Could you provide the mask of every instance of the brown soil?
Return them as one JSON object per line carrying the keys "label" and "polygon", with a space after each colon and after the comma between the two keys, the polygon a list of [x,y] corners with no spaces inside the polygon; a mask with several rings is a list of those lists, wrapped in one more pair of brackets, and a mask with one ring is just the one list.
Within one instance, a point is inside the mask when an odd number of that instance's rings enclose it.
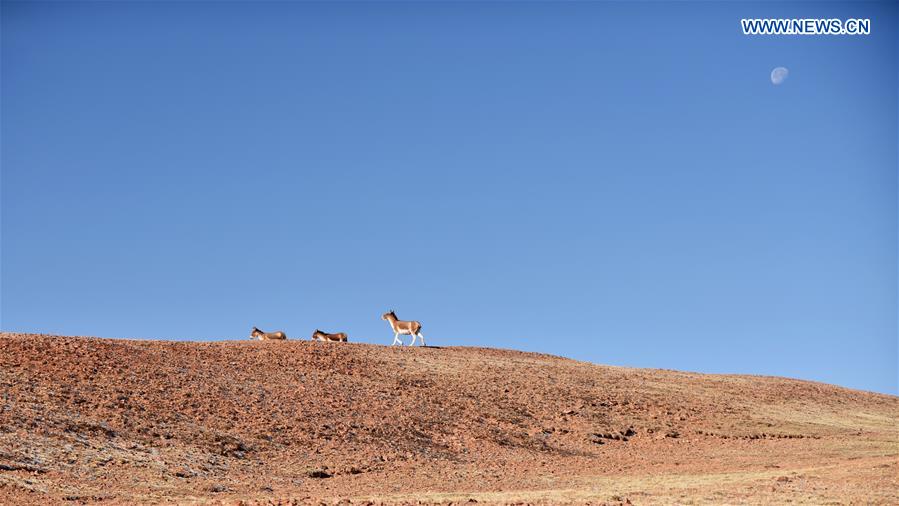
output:
{"label": "brown soil", "polygon": [[481,348],[416,348],[299,341],[275,342],[228,341],[211,343],[119,340],[0,333],[0,503],[89,503],[126,504],[153,502],[248,504],[313,504],[524,503],[556,504],[755,503],[899,503],[897,476],[899,398],[816,383],[772,377],[715,375],[602,366],[545,355]]}

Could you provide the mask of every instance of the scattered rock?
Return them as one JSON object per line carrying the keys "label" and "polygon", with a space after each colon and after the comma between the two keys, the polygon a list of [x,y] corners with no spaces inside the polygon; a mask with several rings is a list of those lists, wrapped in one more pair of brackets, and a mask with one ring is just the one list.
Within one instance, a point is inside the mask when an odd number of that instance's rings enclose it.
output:
{"label": "scattered rock", "polygon": [[333,475],[326,470],[327,469],[322,468],[310,469],[307,473],[306,473],[308,477],[313,478],[329,478]]}
{"label": "scattered rock", "polygon": [[174,473],[175,476],[181,478],[191,478],[196,476],[196,473],[195,473],[190,470],[179,470]]}
{"label": "scattered rock", "polygon": [[605,442],[602,437],[596,434],[592,434],[590,438],[590,440],[592,443],[600,445],[605,444]]}

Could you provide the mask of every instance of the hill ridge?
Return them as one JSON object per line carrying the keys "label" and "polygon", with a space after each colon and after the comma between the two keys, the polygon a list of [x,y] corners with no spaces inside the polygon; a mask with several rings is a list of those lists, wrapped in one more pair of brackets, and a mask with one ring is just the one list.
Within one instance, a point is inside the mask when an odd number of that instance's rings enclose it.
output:
{"label": "hill ridge", "polygon": [[[600,365],[547,354],[479,347],[398,347],[351,343],[220,341],[163,341],[0,333],[0,498],[37,503],[73,497],[87,502],[284,500],[301,502],[342,497],[357,503],[447,502],[472,499],[484,502],[675,502],[684,489],[707,501],[858,500],[895,503],[898,397],[811,381],[765,376],[714,374]],[[844,467],[874,486],[869,493],[851,485],[858,479],[843,477]],[[844,462],[839,471],[821,466]],[[708,476],[731,475],[723,483]]]}

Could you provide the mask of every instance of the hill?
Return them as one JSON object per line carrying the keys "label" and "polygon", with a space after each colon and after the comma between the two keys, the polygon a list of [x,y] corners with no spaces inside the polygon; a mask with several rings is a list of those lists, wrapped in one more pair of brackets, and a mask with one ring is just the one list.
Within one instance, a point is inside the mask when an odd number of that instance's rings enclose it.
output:
{"label": "hill", "polygon": [[601,366],[547,355],[481,348],[416,348],[301,341],[271,342],[178,342],[122,340],[4,333],[0,335],[0,503],[87,503],[128,504],[137,502],[332,503],[338,498],[353,504],[450,503],[735,503],[834,502],[899,503],[897,476],[899,398],[811,382],[771,377],[719,375]]}

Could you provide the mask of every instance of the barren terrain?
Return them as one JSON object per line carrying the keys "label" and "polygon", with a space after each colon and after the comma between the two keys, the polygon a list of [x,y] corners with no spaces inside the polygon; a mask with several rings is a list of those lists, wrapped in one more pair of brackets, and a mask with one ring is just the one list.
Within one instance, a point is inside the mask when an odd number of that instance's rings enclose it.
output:
{"label": "barren terrain", "polygon": [[0,333],[0,504],[108,503],[336,504],[500,503],[574,504],[743,503],[899,503],[897,418],[899,398],[817,383],[773,377],[715,375],[602,366],[547,355],[481,348],[415,348],[301,341],[271,342],[179,342],[122,340]]}

